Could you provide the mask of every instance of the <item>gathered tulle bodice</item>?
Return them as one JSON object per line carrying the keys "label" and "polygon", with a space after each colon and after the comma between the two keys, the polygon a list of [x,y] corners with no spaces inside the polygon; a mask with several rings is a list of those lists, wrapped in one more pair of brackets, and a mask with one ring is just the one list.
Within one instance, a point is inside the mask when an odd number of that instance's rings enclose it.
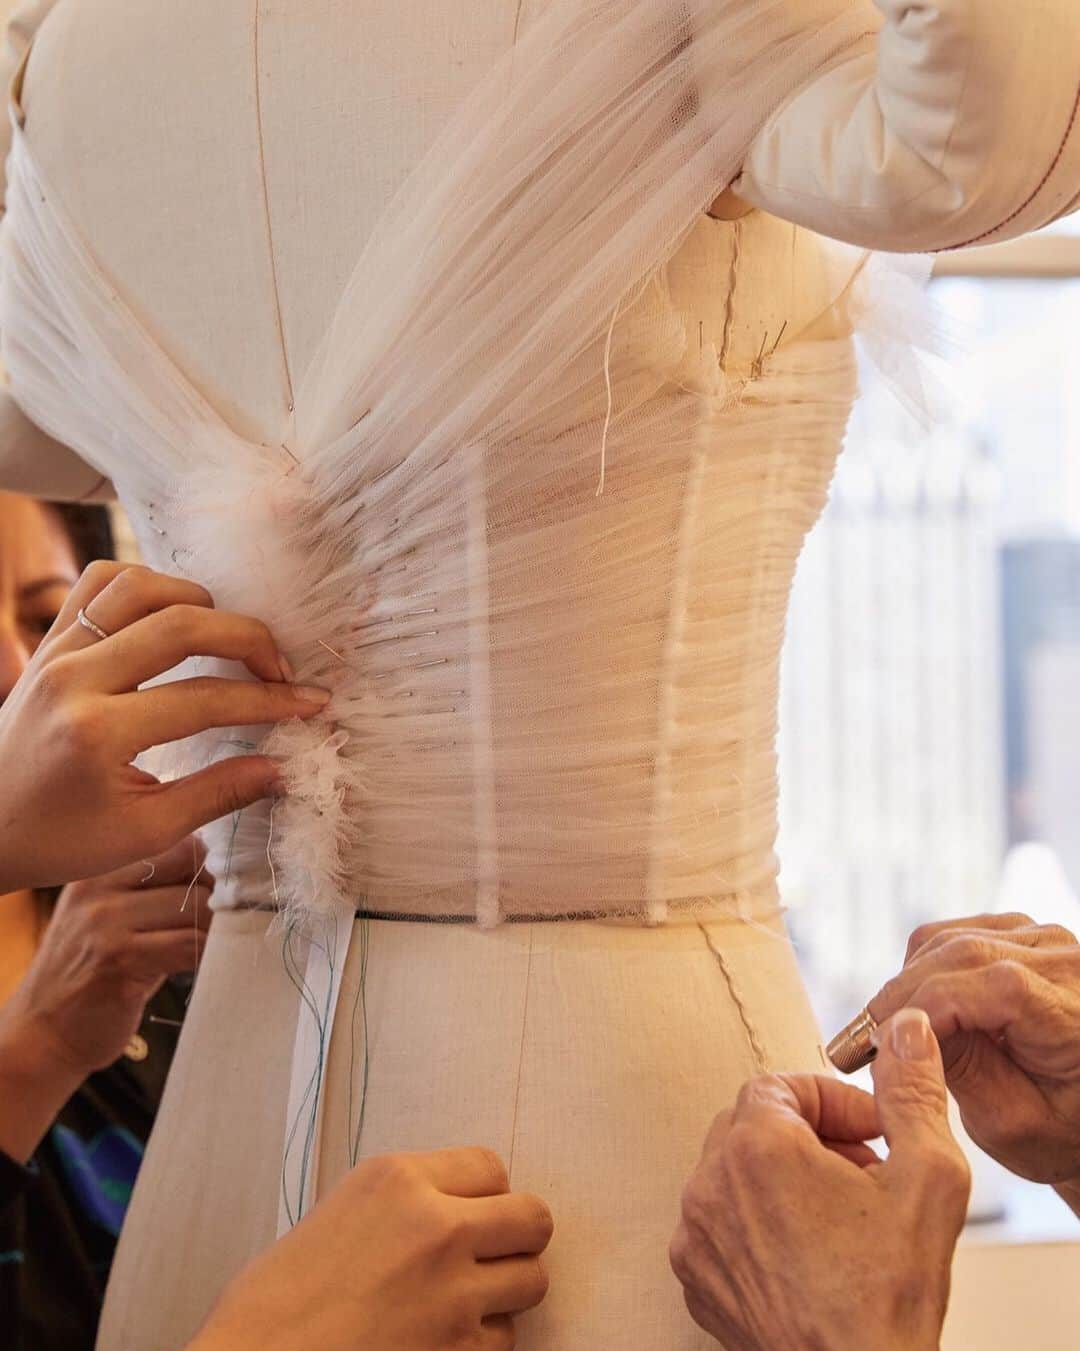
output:
{"label": "gathered tulle bodice", "polygon": [[[31,416],[114,479],[150,563],[207,583],[220,605],[260,615],[273,627],[301,678],[335,688],[326,718],[270,733],[225,732],[172,753],[173,773],[259,743],[282,760],[289,797],[217,827],[215,866],[228,903],[276,899],[310,909],[345,904],[376,913],[479,918],[615,915],[658,921],[679,913],[768,908],[775,890],[777,677],[787,598],[800,546],[822,506],[853,395],[851,287],[857,256],[756,213],[732,224],[702,215],[784,82],[851,39],[840,16],[832,31],[790,33],[783,5],[761,11],[781,26],[771,39],[725,27],[724,5],[688,3],[672,31],[659,0],[626,1],[624,19],[552,4],[531,55],[467,103],[453,142],[462,163],[432,180],[448,139],[374,233],[297,400],[295,439],[280,447],[253,443],[233,432],[129,312],[17,136],[13,155],[3,329],[13,388]],[[708,55],[731,72],[708,93],[694,74]],[[628,99],[646,73],[656,86],[644,108]],[[588,40],[595,48],[579,69],[568,56]],[[585,154],[572,150],[582,127],[597,141]],[[528,194],[560,206],[543,219]],[[655,201],[658,180],[670,182],[669,203]],[[730,54],[736,31],[746,59]],[[566,142],[550,150],[551,125]]]}

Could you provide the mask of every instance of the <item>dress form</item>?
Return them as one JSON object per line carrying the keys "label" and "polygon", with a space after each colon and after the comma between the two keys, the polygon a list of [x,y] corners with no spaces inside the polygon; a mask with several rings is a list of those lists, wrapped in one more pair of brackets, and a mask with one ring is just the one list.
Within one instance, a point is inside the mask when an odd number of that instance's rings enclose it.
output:
{"label": "dress form", "polygon": [[[325,0],[310,4],[198,0],[182,9],[158,2],[134,11],[121,0],[100,0],[93,5],[61,4],[36,38],[23,98],[26,123],[39,161],[102,262],[173,359],[243,435],[272,442],[289,438],[291,393],[310,361],[359,252],[380,214],[454,108],[507,46],[538,0],[453,0],[449,3]],[[766,302],[778,323],[821,314],[830,301],[826,281],[809,293],[799,251],[811,246],[788,226],[749,218],[741,232],[766,237],[772,285]],[[760,348],[763,293],[756,287],[727,314],[727,287],[710,286],[699,302],[702,321],[717,331],[730,321],[732,360],[749,364]],[[711,248],[687,256],[689,269],[720,264],[732,230],[726,221],[705,229]],[[750,240],[741,266],[755,271],[755,240]],[[192,100],[190,71],[207,72]],[[688,276],[688,295],[701,290]]]}
{"label": "dress form", "polygon": [[[290,384],[301,375],[367,231],[452,106],[514,37],[515,7],[401,5],[292,5],[252,6],[148,7],[137,14],[111,0],[98,10],[62,5],[36,39],[22,101],[34,152],[105,267],[172,359],[242,433],[272,443],[290,437]],[[683,1310],[663,1256],[681,1184],[712,1113],[764,1064],[821,1068],[819,1040],[787,943],[775,921],[651,929],[603,924],[512,925],[491,935],[428,924],[373,924],[367,993],[373,1056],[362,1148],[365,1153],[467,1140],[489,1142],[511,1162],[514,1183],[551,1194],[566,1231],[551,1259],[560,1295],[522,1331],[522,1346],[704,1346]],[[272,1237],[295,1000],[261,914],[220,912],[180,1059],[119,1258],[102,1332],[102,1347],[182,1345],[228,1277]],[[789,225],[756,212],[736,222],[703,220],[670,269],[670,289],[706,342],[725,347],[729,371],[745,370],[782,331],[831,330],[827,312],[837,283],[820,264],[818,241]],[[321,1183],[328,1185],[348,1165],[345,1124],[352,1047],[340,1037],[332,1047]],[[174,108],[188,106],[193,68],[206,92],[193,122],[178,123]],[[837,444],[826,439],[816,473],[823,491]],[[138,65],[135,51],[167,50],[161,71]],[[107,70],[118,60],[138,77],[112,83]],[[358,974],[352,960],[342,1000],[349,1008]],[[223,63],[220,79],[207,73],[206,50]],[[618,1278],[597,1283],[597,1261]]]}

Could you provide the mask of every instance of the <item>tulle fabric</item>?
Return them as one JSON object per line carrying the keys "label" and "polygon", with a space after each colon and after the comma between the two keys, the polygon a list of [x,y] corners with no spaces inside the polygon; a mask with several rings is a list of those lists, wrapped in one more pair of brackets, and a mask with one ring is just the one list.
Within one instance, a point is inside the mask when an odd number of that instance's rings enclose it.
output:
{"label": "tulle fabric", "polygon": [[781,332],[747,371],[733,372],[670,300],[664,265],[738,169],[750,140],[784,99],[864,33],[862,9],[838,1],[832,21],[809,25],[782,0],[554,0],[448,125],[367,243],[320,350],[299,386],[289,444],[260,446],[237,436],[174,366],[95,263],[18,132],[12,154],[0,326],[12,391],[30,417],[114,480],[151,564],[200,580],[223,606],[266,618],[303,681],[335,688],[326,717],[262,733],[229,729],[170,749],[163,772],[178,773],[257,744],[283,762],[289,797],[218,828],[216,871],[236,890],[248,876],[299,916],[344,908],[480,919],[624,914],[650,919],[731,906],[753,910],[774,894],[776,667],[794,558],[821,505],[854,390],[850,343]]}

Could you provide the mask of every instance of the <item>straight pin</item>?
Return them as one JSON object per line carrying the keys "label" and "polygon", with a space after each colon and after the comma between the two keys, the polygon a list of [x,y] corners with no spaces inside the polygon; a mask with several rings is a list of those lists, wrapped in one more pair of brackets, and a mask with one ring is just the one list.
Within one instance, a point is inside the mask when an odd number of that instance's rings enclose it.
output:
{"label": "straight pin", "polygon": [[358,645],[356,650],[362,651],[385,644],[429,637],[438,635],[438,629],[424,633],[391,635]]}
{"label": "straight pin", "polygon": [[405,457],[401,461],[385,470],[373,479],[370,484],[375,485],[404,465],[406,461]]}
{"label": "straight pin", "polygon": [[321,639],[317,639],[316,642],[343,664],[347,664],[346,660],[343,655]]}
{"label": "straight pin", "polygon": [[[393,670],[374,675],[374,680],[384,680],[405,672],[430,669],[444,665],[449,664],[450,658],[444,658],[406,667],[400,667]],[[409,657],[421,655],[418,653],[405,654]]]}

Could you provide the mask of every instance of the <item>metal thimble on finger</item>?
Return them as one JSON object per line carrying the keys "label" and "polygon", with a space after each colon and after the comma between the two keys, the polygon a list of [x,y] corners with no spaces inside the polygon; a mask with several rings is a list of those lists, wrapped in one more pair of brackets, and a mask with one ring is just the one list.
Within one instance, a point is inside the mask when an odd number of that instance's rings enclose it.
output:
{"label": "metal thimble on finger", "polygon": [[841,1073],[852,1075],[876,1059],[877,1050],[873,1043],[872,1038],[878,1027],[878,1022],[865,1007],[828,1045],[827,1054],[832,1063]]}

